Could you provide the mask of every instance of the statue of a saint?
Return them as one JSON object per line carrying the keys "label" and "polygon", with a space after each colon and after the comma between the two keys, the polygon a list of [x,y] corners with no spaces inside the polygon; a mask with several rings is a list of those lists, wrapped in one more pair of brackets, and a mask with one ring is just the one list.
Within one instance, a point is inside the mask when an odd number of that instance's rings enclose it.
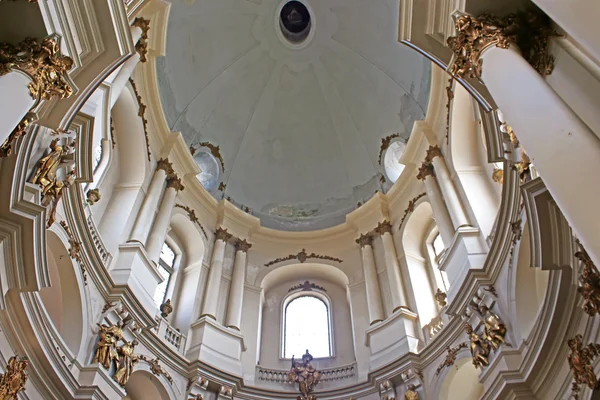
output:
{"label": "statue of a saint", "polygon": [[117,382],[123,387],[126,385],[130,377],[133,372],[133,368],[138,361],[138,357],[134,353],[134,348],[138,343],[136,339],[131,342],[127,341],[117,349],[118,359],[116,360],[117,370],[112,378]]}
{"label": "statue of a saint", "polygon": [[35,173],[32,179],[32,183],[36,183],[40,185],[43,191],[49,186],[53,184],[56,180],[56,172],[65,160],[72,158],[73,149],[67,145],[59,145],[59,139],[55,139],[50,144],[50,148],[51,152],[40,160],[40,164]]}
{"label": "statue of a saint", "polygon": [[298,400],[316,400],[315,396],[310,394],[313,390],[315,385],[319,383],[321,374],[310,364],[313,358],[308,351],[302,356],[302,362],[295,361],[294,357],[292,357],[292,365],[289,374],[289,380],[299,383],[299,389],[303,396],[298,396]]}
{"label": "statue of a saint", "polygon": [[93,362],[98,362],[102,364],[105,369],[109,369],[113,360],[117,360],[117,353],[116,346],[119,340],[121,340],[123,336],[123,323],[120,321],[115,325],[98,324],[100,331],[100,336]]}
{"label": "statue of a saint", "polygon": [[28,361],[25,359],[19,359],[15,356],[12,356],[8,362],[6,372],[0,375],[0,400],[16,400],[18,393],[25,389],[24,388],[28,378],[28,374],[25,370],[28,365]]}
{"label": "statue of a saint", "polygon": [[420,398],[418,392],[416,392],[416,386],[412,384],[408,385],[408,387],[406,393],[405,391],[404,398],[406,400],[419,400]]}
{"label": "statue of a saint", "polygon": [[485,341],[473,330],[471,326],[467,325],[465,327],[466,332],[469,337],[470,341],[470,349],[472,356],[472,361],[474,366],[482,368],[490,364],[488,359],[490,352],[490,345]]}
{"label": "statue of a saint", "polygon": [[496,351],[500,345],[506,343],[505,338],[507,330],[505,325],[499,316],[493,312],[486,306],[482,305],[480,308],[481,315],[483,316],[485,326],[484,331],[484,339],[490,343]]}

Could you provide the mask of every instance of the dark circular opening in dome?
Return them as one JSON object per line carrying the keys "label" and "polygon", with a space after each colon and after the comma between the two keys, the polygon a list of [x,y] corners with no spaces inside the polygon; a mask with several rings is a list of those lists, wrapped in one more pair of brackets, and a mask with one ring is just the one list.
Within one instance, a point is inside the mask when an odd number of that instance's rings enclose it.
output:
{"label": "dark circular opening in dome", "polygon": [[311,26],[311,19],[310,14],[306,6],[299,1],[290,1],[284,5],[280,13],[280,27],[282,32],[286,39],[293,43],[299,43],[305,40],[308,36]]}

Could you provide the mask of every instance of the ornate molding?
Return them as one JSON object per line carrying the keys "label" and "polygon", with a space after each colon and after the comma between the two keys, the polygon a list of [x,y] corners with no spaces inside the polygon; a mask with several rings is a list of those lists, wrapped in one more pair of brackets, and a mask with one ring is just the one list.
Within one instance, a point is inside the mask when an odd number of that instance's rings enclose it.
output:
{"label": "ornate molding", "polygon": [[171,385],[173,384],[173,379],[169,373],[159,364],[159,358],[151,359],[144,355],[138,355],[139,360],[146,362],[149,366],[152,373],[156,376],[164,376]]}
{"label": "ornate molding", "polygon": [[215,233],[216,240],[221,240],[225,242],[227,242],[231,240],[232,236],[227,230],[221,227],[218,227]]}
{"label": "ornate molding", "polygon": [[416,177],[419,180],[423,180],[423,181],[429,176],[435,176],[434,171],[433,165],[429,162],[428,161],[424,161],[421,166],[418,170],[418,173]]}
{"label": "ornate molding", "polygon": [[368,234],[362,234],[357,240],[356,238],[356,243],[360,245],[361,249],[362,248],[368,245],[371,246],[372,246],[373,239],[372,235]]}
{"label": "ornate molding", "polygon": [[12,356],[8,361],[6,368],[6,372],[0,375],[0,399],[5,400],[15,400],[19,398],[18,395],[20,392],[25,391],[25,386],[29,377],[26,369],[30,362],[25,358],[19,358],[16,356]]}
{"label": "ornate molding", "polygon": [[205,229],[201,223],[196,215],[195,210],[194,210],[189,207],[185,206],[181,204],[175,204],[175,207],[180,208],[187,212],[190,221],[198,225],[200,228],[206,239],[208,236]]}
{"label": "ornate molding", "polygon": [[151,152],[149,143],[148,126],[148,121],[145,117],[145,113],[147,108],[147,106],[143,103],[142,98],[138,90],[137,86],[135,82],[132,78],[128,78],[131,85],[137,100],[139,108],[138,112],[138,116],[140,117],[142,121],[145,138],[146,139],[147,155],[148,161],[152,160],[151,159]]}
{"label": "ornate molding", "polygon": [[468,347],[467,342],[462,342],[464,343],[460,343],[456,348],[447,347],[447,353],[445,360],[440,364],[436,370],[436,375],[440,375],[438,374],[446,367],[452,366],[456,360],[456,356],[461,349],[464,349]]}
{"label": "ornate molding", "polygon": [[176,190],[177,192],[182,191],[186,188],[183,186],[181,178],[177,177],[177,175],[173,174],[172,175],[168,176],[166,186],[167,189],[172,188]]}
{"label": "ornate molding", "polygon": [[139,27],[142,31],[141,37],[137,43],[136,42],[135,48],[140,57],[140,62],[144,63],[147,62],[148,44],[148,33],[150,29],[150,20],[145,19],[141,17],[136,17],[132,25],[133,27]]}
{"label": "ornate molding", "polygon": [[291,254],[285,257],[275,259],[263,265],[266,267],[269,267],[275,264],[285,261],[293,260],[297,260],[301,263],[305,262],[309,259],[319,259],[337,262],[342,264],[343,260],[335,257],[313,253],[308,254],[305,249],[301,249],[303,250],[296,254]]}
{"label": "ornate molding", "polygon": [[492,46],[507,49],[512,45],[516,45],[521,51],[525,59],[543,76],[549,75],[552,71],[554,66],[554,58],[549,52],[549,38],[558,34],[550,27],[550,19],[540,12],[527,11],[500,17],[489,14],[482,14],[477,17],[458,12],[453,15],[455,22],[456,36],[447,38],[447,46],[453,51],[454,56],[448,71],[455,77],[481,79],[482,61],[480,57],[484,50]]}
{"label": "ornate molding", "polygon": [[388,149],[391,144],[393,139],[401,137],[399,133],[396,133],[381,139],[381,143],[379,153],[378,162],[380,166],[382,163],[382,157],[384,152]]}
{"label": "ornate molding", "polygon": [[577,290],[582,296],[584,300],[583,309],[589,315],[593,317],[600,312],[600,273],[589,256],[586,250],[579,243],[580,250],[575,253],[575,257],[583,264],[579,276],[579,286]]}
{"label": "ornate molding", "polygon": [[378,234],[382,236],[386,233],[392,234],[392,225],[390,221],[384,220],[383,222],[379,222],[377,227],[376,227],[374,231]]}
{"label": "ornate molding", "polygon": [[[223,157],[222,156],[220,150],[220,146],[218,145],[214,145],[209,142],[201,142],[196,146],[190,145],[190,151],[192,155],[192,156],[196,153],[199,148],[204,147],[208,148],[213,156],[218,159],[220,163],[222,168],[222,172],[225,170]],[[225,184],[223,187],[223,192],[225,189]],[[221,190],[221,184],[218,189]]]}
{"label": "ornate molding", "polygon": [[32,113],[27,113],[20,123],[19,123],[0,147],[0,158],[6,157],[10,156],[13,152],[14,146],[17,142],[18,138],[26,134],[29,126],[32,122],[36,120],[36,116]]}
{"label": "ornate molding", "polygon": [[291,287],[288,291],[288,293],[297,290],[301,289],[301,291],[311,291],[314,289],[326,292],[328,291],[323,287],[315,284],[316,283],[310,283],[307,279],[304,283]]}
{"label": "ornate molding", "polygon": [[426,193],[421,193],[409,201],[409,202],[406,209],[405,209],[398,228],[400,230],[407,217],[413,212],[414,212],[416,205],[417,201],[423,197],[426,196]]}
{"label": "ornate molding", "polygon": [[600,354],[600,344],[590,343],[586,346],[583,346],[583,340],[582,335],[578,334],[573,338],[568,340],[567,344],[570,349],[570,353],[568,356],[568,363],[573,375],[572,392],[575,399],[579,399],[580,385],[586,385],[593,390],[597,389],[599,385],[598,378],[595,373],[592,361]]}
{"label": "ornate molding", "polygon": [[50,100],[54,98],[63,99],[70,97],[75,90],[68,74],[74,63],[70,57],[61,54],[58,36],[51,36],[40,40],[27,38],[18,44],[0,43],[0,76],[5,75],[14,70],[18,70],[28,75],[32,81],[27,85],[31,96],[36,102],[43,100]]}
{"label": "ornate molding", "polygon": [[252,244],[248,242],[247,241],[246,239],[240,240],[238,239],[235,243],[235,247],[236,251],[241,251],[245,253],[249,252],[248,251],[252,246]]}

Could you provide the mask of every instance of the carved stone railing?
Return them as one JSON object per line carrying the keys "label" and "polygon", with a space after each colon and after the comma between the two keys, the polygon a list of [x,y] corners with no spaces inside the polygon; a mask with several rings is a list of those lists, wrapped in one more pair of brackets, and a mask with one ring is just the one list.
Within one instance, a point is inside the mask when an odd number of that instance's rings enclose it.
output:
{"label": "carved stone railing", "polygon": [[108,251],[104,245],[103,241],[94,221],[92,215],[87,215],[87,224],[94,244],[100,256],[102,261],[106,267],[109,267],[112,256]]}
{"label": "carved stone railing", "polygon": [[181,353],[184,351],[187,338],[185,335],[170,325],[167,320],[159,316],[157,318],[158,324],[156,328],[157,330],[157,334],[161,340],[163,340]]}
{"label": "carved stone railing", "polygon": [[427,343],[428,343],[443,329],[444,325],[444,320],[440,314],[432,319],[429,323],[423,326],[423,330]]}
{"label": "carved stone railing", "polygon": [[[342,380],[351,378],[356,376],[356,363],[344,366],[320,370],[321,374],[321,382],[329,382]],[[257,366],[256,371],[256,376],[259,381],[264,381],[276,383],[289,384],[293,383],[289,378],[289,371],[285,370],[279,370],[269,369]]]}

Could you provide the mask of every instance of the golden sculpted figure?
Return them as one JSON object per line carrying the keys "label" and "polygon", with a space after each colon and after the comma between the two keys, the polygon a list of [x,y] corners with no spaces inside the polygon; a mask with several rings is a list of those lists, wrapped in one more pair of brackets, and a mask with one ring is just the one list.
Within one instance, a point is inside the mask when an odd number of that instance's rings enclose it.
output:
{"label": "golden sculpted figure", "polygon": [[481,315],[483,316],[485,328],[484,329],[484,340],[488,341],[492,346],[496,351],[501,344],[506,344],[505,338],[507,331],[506,326],[498,315],[493,312],[486,306],[482,305],[480,308]]}
{"label": "golden sculpted figure", "polygon": [[118,342],[123,338],[123,323],[120,321],[115,325],[98,324],[100,331],[100,337],[98,341],[96,352],[93,361],[101,363],[105,369],[109,369],[113,360],[117,360],[117,351],[116,347]]}
{"label": "golden sculpted figure", "polygon": [[125,341],[124,340],[124,344],[117,349],[118,359],[116,360],[116,364],[117,370],[112,378],[123,387],[126,385],[130,377],[133,372],[133,368],[138,361],[138,357],[134,353],[134,348],[139,343],[135,340],[131,341],[133,342]]}
{"label": "golden sculpted figure", "polygon": [[406,400],[418,400],[420,399],[419,395],[416,391],[416,386],[412,384],[408,385],[408,387],[406,393],[405,391],[404,398]]}
{"label": "golden sculpted figure", "polygon": [[298,400],[316,400],[316,396],[310,394],[313,390],[315,385],[319,383],[321,374],[310,364],[313,358],[308,351],[302,356],[302,362],[295,361],[294,357],[292,357],[292,365],[289,374],[290,381],[297,382],[299,385],[299,389],[302,395],[297,397]]}
{"label": "golden sculpted figure", "polygon": [[15,356],[13,356],[9,359],[6,370],[6,373],[0,375],[0,400],[17,400],[18,393],[24,390],[28,378],[28,374],[25,370],[28,365],[28,361],[25,359],[19,359]]}
{"label": "golden sculpted figure", "polygon": [[573,373],[573,391],[576,396],[580,390],[579,385],[586,385],[593,390],[600,388],[600,385],[594,371],[593,363],[593,359],[600,354],[600,345],[591,343],[583,347],[581,335],[577,335],[573,338],[569,339],[567,343],[571,352],[568,356],[568,364]]}
{"label": "golden sculpted figure", "polygon": [[470,341],[470,349],[472,356],[472,362],[475,367],[483,368],[489,364],[488,358],[490,353],[490,345],[484,340],[473,330],[471,326],[467,325],[465,327],[466,332],[469,337]]}
{"label": "golden sculpted figure", "polygon": [[600,274],[597,268],[592,261],[585,249],[580,246],[580,251],[575,253],[575,257],[579,259],[582,263],[579,278],[580,285],[577,290],[582,296],[584,300],[583,310],[590,316],[594,316],[600,312]]}

